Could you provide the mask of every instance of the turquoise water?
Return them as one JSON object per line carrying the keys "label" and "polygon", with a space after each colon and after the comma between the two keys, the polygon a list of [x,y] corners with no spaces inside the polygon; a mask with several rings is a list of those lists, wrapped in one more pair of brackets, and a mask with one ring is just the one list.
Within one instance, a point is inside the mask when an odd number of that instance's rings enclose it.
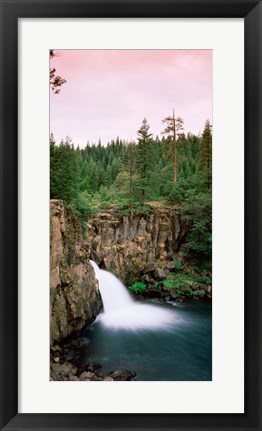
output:
{"label": "turquoise water", "polygon": [[[205,381],[212,380],[212,307],[210,302],[200,301],[187,301],[183,303],[176,302],[168,304],[154,304],[161,309],[171,312],[174,317],[173,323],[169,327],[139,330],[125,329],[114,329],[106,327],[101,319],[96,320],[83,335],[87,343],[86,348],[82,355],[80,367],[89,362],[99,362],[102,366],[101,372],[106,373],[119,368],[124,368],[137,372],[137,380],[142,381]],[[143,301],[143,304],[152,304],[152,301]]]}

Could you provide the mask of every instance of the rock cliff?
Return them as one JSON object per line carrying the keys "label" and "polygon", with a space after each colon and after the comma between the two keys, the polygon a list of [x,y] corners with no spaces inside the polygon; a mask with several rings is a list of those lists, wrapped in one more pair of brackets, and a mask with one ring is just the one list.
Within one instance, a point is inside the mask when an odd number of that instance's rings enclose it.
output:
{"label": "rock cliff", "polygon": [[181,249],[187,228],[181,221],[179,211],[174,208],[166,208],[158,206],[153,208],[151,214],[140,216],[119,216],[114,207],[106,211],[93,215],[88,222],[87,227],[87,232],[86,247],[91,258],[101,267],[113,272],[127,284],[135,280],[141,275],[145,276],[150,273],[155,273],[156,278],[161,275],[160,268],[164,268],[172,261],[180,261],[182,256]]}
{"label": "rock cliff", "polygon": [[84,247],[80,224],[70,211],[66,211],[62,200],[51,200],[50,205],[50,315],[51,319],[50,328],[50,333],[51,345],[62,340],[76,331],[82,329],[84,325],[94,320],[101,309],[102,304],[97,281],[92,267],[89,261],[87,253]]}

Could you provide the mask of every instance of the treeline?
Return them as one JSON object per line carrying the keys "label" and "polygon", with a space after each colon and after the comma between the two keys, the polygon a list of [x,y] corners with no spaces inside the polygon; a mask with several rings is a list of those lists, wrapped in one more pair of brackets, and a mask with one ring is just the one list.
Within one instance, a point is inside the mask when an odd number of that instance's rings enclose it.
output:
{"label": "treeline", "polygon": [[[80,218],[86,219],[91,212],[111,204],[116,204],[119,211],[123,214],[133,215],[137,213],[148,213],[151,209],[150,202],[155,201],[169,204],[178,203],[181,207],[182,215],[191,227],[187,240],[188,249],[194,251],[208,255],[211,253],[211,198],[212,176],[212,136],[210,122],[206,122],[202,137],[182,133],[174,139],[172,135],[160,138],[153,138],[148,122],[144,119],[138,133],[138,142],[127,142],[118,138],[103,146],[100,141],[97,145],[88,143],[84,149],[75,148],[70,138],[57,145],[52,134],[50,140],[50,186],[51,198],[58,199],[63,199],[67,206],[71,206]],[[176,165],[174,167],[174,150],[175,152]]]}

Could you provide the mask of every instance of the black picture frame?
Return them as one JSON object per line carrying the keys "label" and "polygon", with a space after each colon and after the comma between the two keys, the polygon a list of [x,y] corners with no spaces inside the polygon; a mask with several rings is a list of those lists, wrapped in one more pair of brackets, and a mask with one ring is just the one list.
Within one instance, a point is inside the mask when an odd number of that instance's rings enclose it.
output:
{"label": "black picture frame", "polygon": [[[260,269],[261,247],[261,74],[261,59],[262,9],[261,2],[256,0],[169,0],[113,1],[61,0],[49,1],[1,0],[1,162],[1,260],[1,423],[1,430],[141,430],[261,430],[261,329],[260,311],[261,307],[261,280]],[[18,217],[18,119],[17,115],[18,97],[18,19],[23,17],[27,18],[48,18],[109,17],[116,18],[131,17],[232,18],[244,18],[245,28],[245,413],[241,414],[18,414],[18,407]]]}

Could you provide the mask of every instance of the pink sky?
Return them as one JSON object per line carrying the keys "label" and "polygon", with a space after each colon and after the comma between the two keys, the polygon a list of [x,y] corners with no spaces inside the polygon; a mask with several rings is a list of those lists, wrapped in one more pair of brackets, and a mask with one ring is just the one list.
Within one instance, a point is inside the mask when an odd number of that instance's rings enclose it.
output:
{"label": "pink sky", "polygon": [[56,72],[67,80],[58,95],[50,94],[50,129],[54,134],[57,142],[69,135],[75,144],[84,147],[87,142],[98,142],[99,137],[103,144],[118,136],[123,139],[129,140],[137,138],[137,132],[145,116],[151,127],[151,133],[160,135],[163,128],[161,120],[167,115],[171,115],[174,107],[176,115],[184,119],[185,132],[197,134],[203,130],[204,123],[208,119],[212,120],[212,50],[60,50],[55,52],[59,55],[51,61],[51,66],[56,68]]}

